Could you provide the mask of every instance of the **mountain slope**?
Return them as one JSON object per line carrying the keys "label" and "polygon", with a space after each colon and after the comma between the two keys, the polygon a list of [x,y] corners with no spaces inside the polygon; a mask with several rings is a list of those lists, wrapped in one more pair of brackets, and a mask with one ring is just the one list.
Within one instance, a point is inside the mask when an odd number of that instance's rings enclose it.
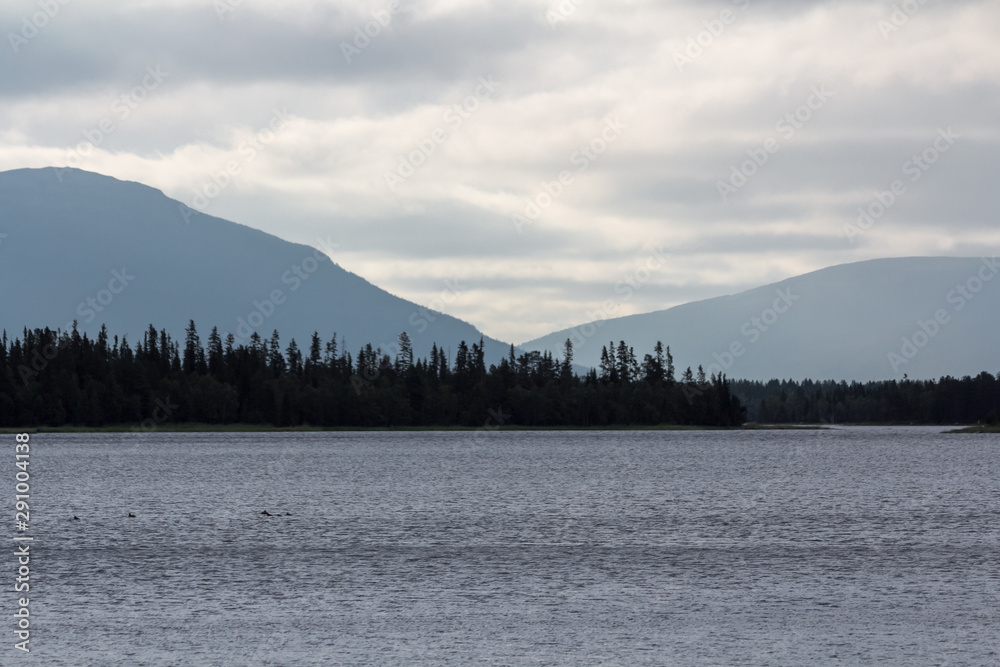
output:
{"label": "mountain slope", "polygon": [[730,377],[754,379],[789,378],[857,379],[927,378],[1000,371],[1000,347],[996,344],[1000,325],[1000,272],[995,258],[903,258],[874,260],[831,267],[738,294],[691,303],[661,311],[607,320],[560,331],[523,344],[523,349],[560,351],[567,337],[575,341],[575,362],[598,367],[602,345],[623,339],[633,346],[640,357],[651,350],[657,339],[672,347],[678,369],[703,364],[707,372],[725,371]]}
{"label": "mountain slope", "polygon": [[[194,319],[204,342],[213,325],[246,340],[254,330],[266,339],[277,328],[285,347],[293,337],[305,351],[313,330],[326,342],[335,331],[353,354],[366,342],[389,350],[399,332],[409,333],[417,356],[426,356],[433,341],[453,352],[459,341],[477,342],[482,334],[469,324],[394,296],[336,265],[323,253],[229,221],[195,213],[151,187],[78,170],[20,169],[0,173],[0,327],[17,336],[23,327],[63,327],[77,319],[81,330],[94,334],[104,322],[112,333],[127,333],[134,344],[150,323],[182,339],[187,321]],[[487,338],[487,357],[494,360],[507,353],[508,345]]]}

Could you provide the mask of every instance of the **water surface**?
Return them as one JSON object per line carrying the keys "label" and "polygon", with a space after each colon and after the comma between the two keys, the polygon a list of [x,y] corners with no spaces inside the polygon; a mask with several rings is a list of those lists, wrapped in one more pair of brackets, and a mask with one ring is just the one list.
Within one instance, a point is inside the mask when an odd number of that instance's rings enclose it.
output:
{"label": "water surface", "polygon": [[[827,431],[725,432],[597,432],[41,435],[32,438],[33,551],[32,569],[33,659],[44,665],[969,665],[1000,665],[1000,437],[985,435],[945,435],[928,428],[854,428]],[[13,480],[13,435],[3,465],[5,478]],[[2,603],[13,611],[12,593]]]}

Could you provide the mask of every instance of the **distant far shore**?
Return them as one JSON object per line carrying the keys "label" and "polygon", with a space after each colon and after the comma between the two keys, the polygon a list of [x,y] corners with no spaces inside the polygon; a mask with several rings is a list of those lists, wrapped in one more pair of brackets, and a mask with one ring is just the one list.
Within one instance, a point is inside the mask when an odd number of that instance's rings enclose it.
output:
{"label": "distant far shore", "polygon": [[503,431],[516,432],[545,431],[725,431],[748,430],[824,430],[829,427],[818,425],[804,425],[782,424],[771,425],[749,424],[739,427],[719,427],[688,425],[616,425],[595,427],[563,426],[534,427],[528,426],[500,426],[480,427],[446,426],[340,427],[325,427],[303,426],[285,427],[251,424],[214,424],[181,423],[177,424],[160,424],[154,429],[144,429],[131,425],[116,425],[96,427],[76,426],[8,428],[0,428],[1,434],[28,433],[134,433],[138,435],[158,432],[169,433],[201,433],[332,432],[474,432],[478,431],[489,432]]}
{"label": "distant far shore", "polygon": [[1000,425],[978,425],[947,431],[947,433],[968,434],[997,433],[1000,433]]}

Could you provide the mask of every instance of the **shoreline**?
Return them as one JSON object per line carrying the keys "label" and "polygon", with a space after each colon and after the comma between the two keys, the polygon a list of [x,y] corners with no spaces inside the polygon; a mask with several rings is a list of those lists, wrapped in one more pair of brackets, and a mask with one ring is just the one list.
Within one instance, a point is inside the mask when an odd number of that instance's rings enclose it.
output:
{"label": "shoreline", "polygon": [[415,432],[452,432],[500,431],[517,432],[540,431],[827,431],[840,427],[864,427],[923,426],[939,428],[946,434],[989,434],[1000,433],[1000,426],[979,425],[965,426],[954,424],[761,424],[753,423],[735,427],[707,426],[695,426],[680,424],[584,426],[369,426],[274,426],[263,424],[214,424],[184,423],[180,424],[161,424],[153,429],[143,429],[132,424],[121,424],[105,426],[33,426],[22,428],[0,427],[0,434],[9,435],[20,433],[38,434],[53,433],[132,433],[139,435],[150,433],[322,433]]}
{"label": "shoreline", "polygon": [[812,424],[746,424],[740,427],[722,427],[687,425],[612,425],[596,427],[576,426],[502,426],[480,427],[456,426],[329,427],[307,426],[284,427],[250,424],[230,424],[222,425],[191,423],[157,425],[155,429],[144,430],[133,425],[114,425],[97,427],[75,426],[64,426],[54,427],[40,426],[20,428],[0,427],[0,434],[10,435],[19,433],[40,434],[105,433],[110,434],[133,433],[137,435],[154,433],[277,433],[368,432],[466,432],[487,431],[491,432],[596,431],[782,431],[790,430],[805,431],[831,430],[839,427],[888,427],[911,426],[941,427],[944,434],[1000,434],[1000,426],[977,425],[965,426],[950,424],[920,424],[904,423],[816,425]]}
{"label": "shoreline", "polygon": [[337,432],[455,432],[497,431],[516,432],[541,431],[730,431],[753,430],[829,430],[825,425],[767,425],[751,424],[740,427],[720,427],[689,425],[656,425],[652,426],[614,425],[596,427],[574,426],[500,426],[482,427],[452,426],[330,427],[303,426],[287,427],[241,424],[218,425],[190,423],[186,424],[161,424],[154,429],[144,430],[132,425],[116,425],[96,427],[74,426],[47,427],[43,426],[20,428],[1,427],[0,434],[28,433],[33,434],[56,433],[131,433],[140,434],[160,432],[167,433],[284,433]]}
{"label": "shoreline", "polygon": [[953,434],[1000,434],[1000,425],[977,425],[973,426],[962,427],[952,430],[946,431],[946,433]]}

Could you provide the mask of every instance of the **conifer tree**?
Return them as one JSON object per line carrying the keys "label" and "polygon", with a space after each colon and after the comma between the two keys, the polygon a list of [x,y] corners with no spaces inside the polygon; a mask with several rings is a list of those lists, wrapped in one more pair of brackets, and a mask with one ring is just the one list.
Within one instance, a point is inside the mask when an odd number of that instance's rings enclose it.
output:
{"label": "conifer tree", "polygon": [[397,336],[398,350],[396,355],[395,366],[396,372],[402,374],[409,370],[413,364],[413,353],[411,340],[407,332],[403,331]]}
{"label": "conifer tree", "polygon": [[186,374],[205,373],[205,362],[204,351],[194,321],[190,320],[185,332],[185,344],[183,362],[183,369]]}
{"label": "conifer tree", "polygon": [[287,366],[288,371],[296,375],[302,375],[304,368],[302,354],[294,338],[292,338],[289,345],[286,349]]}
{"label": "conifer tree", "polygon": [[314,331],[311,338],[308,363],[312,370],[321,365],[322,361],[322,343],[318,332]]}
{"label": "conifer tree", "polygon": [[208,339],[208,355],[207,357],[209,373],[216,377],[222,377],[224,369],[224,351],[221,337],[218,330],[214,325]]}
{"label": "conifer tree", "polygon": [[572,340],[568,337],[564,344],[564,348],[563,357],[560,369],[560,379],[564,384],[570,382],[573,377],[573,368],[574,350]]}

